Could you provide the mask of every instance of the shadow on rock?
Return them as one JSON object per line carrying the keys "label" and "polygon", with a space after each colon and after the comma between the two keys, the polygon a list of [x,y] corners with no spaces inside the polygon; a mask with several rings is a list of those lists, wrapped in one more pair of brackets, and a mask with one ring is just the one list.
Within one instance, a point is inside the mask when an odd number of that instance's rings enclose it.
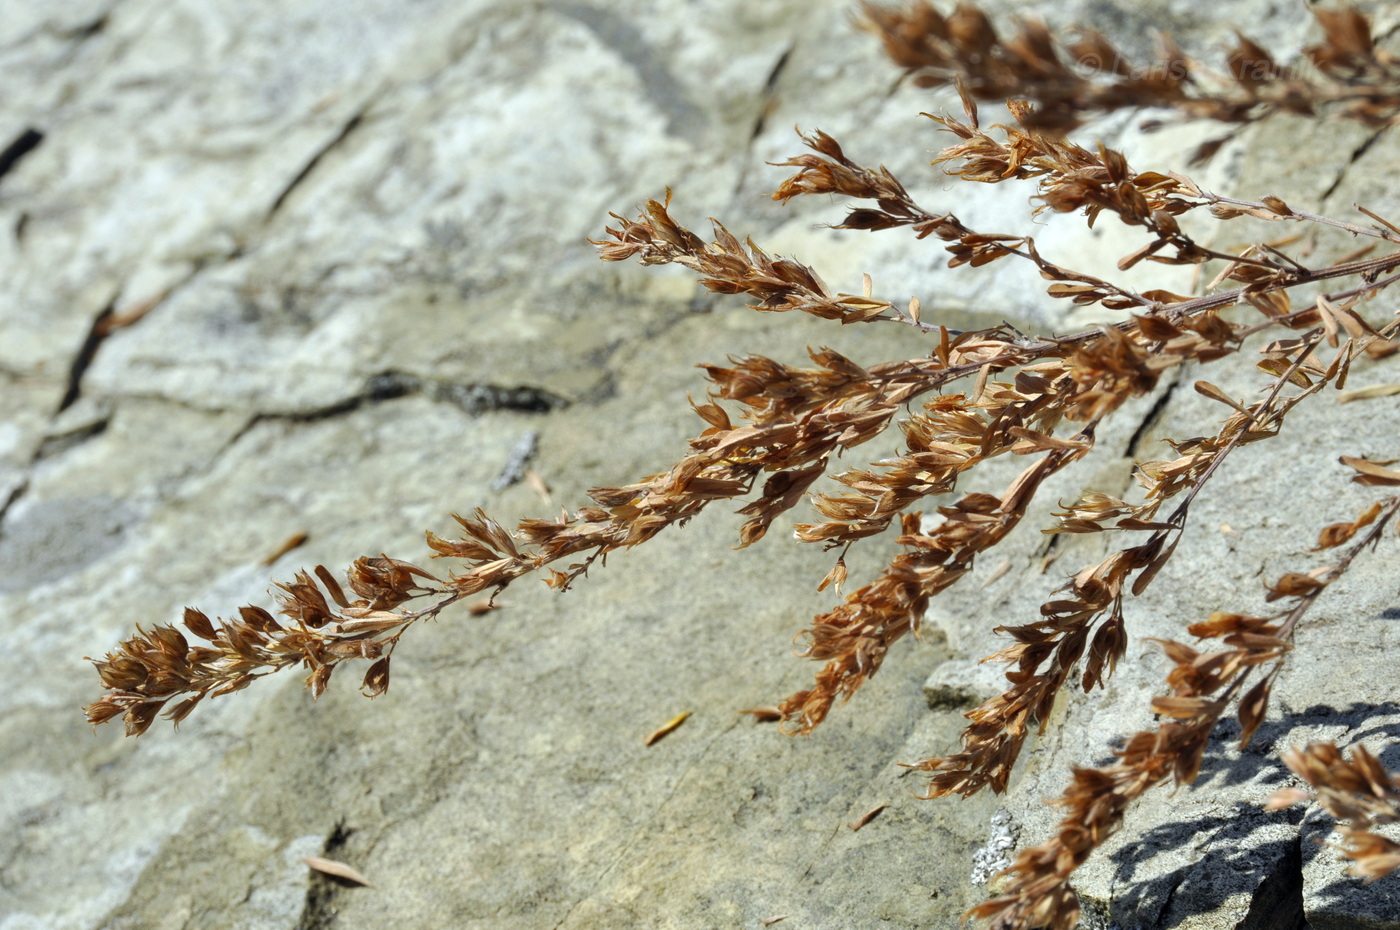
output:
{"label": "shadow on rock", "polygon": [[[1378,704],[1354,703],[1342,709],[1317,705],[1263,723],[1243,752],[1236,748],[1241,728],[1235,718],[1220,722],[1187,803],[1164,790],[1150,793],[1143,803],[1158,806],[1159,823],[1111,854],[1113,874],[1106,925],[1162,930],[1185,926],[1203,915],[1248,907],[1235,930],[1305,930],[1304,868],[1333,868],[1329,862],[1312,866],[1330,829],[1331,819],[1300,806],[1267,813],[1261,805],[1264,798],[1288,784],[1292,776],[1279,757],[1288,747],[1301,744],[1323,732],[1347,746],[1362,741],[1381,746],[1377,755],[1388,770],[1400,769],[1400,703]],[[1337,880],[1307,893],[1307,913],[1355,899],[1360,881],[1338,875]],[[1202,802],[1213,802],[1206,814],[1170,816],[1174,810],[1199,810]]]}

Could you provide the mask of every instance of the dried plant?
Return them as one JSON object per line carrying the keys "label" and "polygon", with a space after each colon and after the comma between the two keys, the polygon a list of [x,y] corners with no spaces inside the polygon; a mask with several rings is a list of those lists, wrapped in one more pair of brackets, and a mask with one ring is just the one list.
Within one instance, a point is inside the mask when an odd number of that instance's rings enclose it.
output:
{"label": "dried plant", "polygon": [[[361,685],[371,697],[388,689],[393,649],[410,626],[469,596],[498,591],[536,571],[554,589],[567,589],[601,559],[684,523],[713,501],[745,499],[739,546],[749,546],[806,496],[817,514],[795,536],[840,554],[819,588],[843,589],[848,547],[896,525],[899,551],[879,574],[803,630],[805,656],[823,663],[812,685],[773,709],[790,732],[808,733],[879,670],[894,642],[917,629],[929,601],[968,574],[978,556],[1004,541],[1048,479],[1086,456],[1100,424],[1182,365],[1207,365],[1263,342],[1259,400],[1240,400],[1202,379],[1194,389],[1221,404],[1225,418],[1194,439],[1170,440],[1172,458],[1136,462],[1134,501],[1090,490],[1058,511],[1049,533],[1120,533],[1131,541],[1074,574],[1028,623],[1003,627],[1007,689],[972,712],[958,753],[921,762],[930,797],[1004,790],[1024,742],[1068,683],[1087,692],[1103,686],[1128,648],[1127,598],[1141,596],[1176,550],[1197,495],[1239,446],[1276,438],[1291,411],[1323,390],[1341,388],[1358,356],[1385,357],[1400,349],[1400,323],[1374,298],[1400,280],[1400,229],[1367,209],[1360,223],[1309,213],[1269,194],[1252,201],[1219,195],[1170,170],[1137,170],[1118,152],[1065,135],[1100,113],[1150,107],[1239,127],[1278,112],[1388,126],[1400,113],[1400,62],[1374,45],[1369,22],[1353,8],[1316,11],[1323,38],[1287,66],[1242,35],[1219,74],[1196,63],[1165,38],[1157,61],[1134,65],[1092,29],[1059,43],[1042,23],[1024,21],[1004,40],[980,9],[965,3],[946,16],[924,2],[900,10],[864,4],[861,21],[918,84],[956,86],[964,115],[932,117],[953,139],[936,160],[963,182],[1033,182],[1039,211],[1115,217],[1144,240],[1118,263],[1208,266],[1213,279],[1193,294],[1138,289],[1050,261],[1026,234],[973,230],[952,214],[926,211],[888,170],[857,164],[830,135],[811,132],[774,199],[833,194],[854,201],[838,229],[907,231],[942,242],[950,267],[1028,261],[1048,283],[1047,299],[1117,311],[1120,322],[1064,336],[1027,337],[1006,326],[961,333],[922,320],[917,299],[902,306],[875,297],[868,275],[859,293],[835,292],[810,268],[739,239],[717,221],[706,238],[674,219],[669,196],[610,226],[596,245],[603,260],[685,266],[712,292],[744,295],[757,312],[799,311],[844,324],[899,323],[917,337],[914,357],[864,366],[829,349],[810,350],[810,368],[752,355],[705,367],[710,397],[692,407],[706,425],[669,469],[628,485],[591,490],[592,504],[507,530],[480,510],[461,518],[459,538],[426,537],[435,554],[463,565],[444,579],[387,555],[355,561],[344,586],[322,566],[276,586],[280,617],[255,606],[216,622],[200,611],[135,634],[95,664],[107,693],[85,710],[93,724],[121,717],[130,736],[144,732],[160,714],[178,723],[204,699],[240,690],[262,675],[300,665],[314,697],[348,659],[372,660]],[[1277,578],[1265,599],[1280,606],[1263,616],[1218,612],[1185,628],[1200,644],[1159,641],[1171,664],[1155,727],[1126,737],[1107,767],[1076,769],[1062,799],[1065,817],[1050,840],[1019,852],[999,895],[969,912],[993,928],[1074,928],[1080,914],[1071,874],[1118,827],[1129,804],[1156,785],[1194,780],[1218,720],[1233,713],[1246,745],[1266,714],[1271,692],[1309,608],[1393,522],[1400,498],[1396,492],[1320,532],[1317,549],[1348,548],[1329,566]],[[1400,818],[1400,783],[1359,746],[1347,762],[1333,744],[1286,752],[1284,759],[1338,819],[1356,870],[1370,879],[1400,867],[1400,847],[1372,829]],[[1371,246],[1307,266],[1276,242],[1219,252],[1182,222],[1205,228],[1240,217],[1340,231]],[[954,493],[959,477],[1006,453],[1031,461],[1001,493]],[[903,434],[903,452],[864,468],[831,473],[833,458],[894,428]],[[1391,463],[1341,457],[1361,485],[1400,487]],[[982,128],[977,101],[1005,103],[1014,122]],[[1296,790],[1275,796],[1274,807],[1303,799]],[[811,490],[826,475],[839,490]]]}

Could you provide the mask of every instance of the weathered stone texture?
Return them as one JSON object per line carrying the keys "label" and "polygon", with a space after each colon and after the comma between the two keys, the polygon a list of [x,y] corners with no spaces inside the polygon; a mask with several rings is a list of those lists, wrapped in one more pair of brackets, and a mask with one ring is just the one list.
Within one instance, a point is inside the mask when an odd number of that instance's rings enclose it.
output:
{"label": "weathered stone texture", "polygon": [[[855,158],[893,168],[922,200],[989,228],[1036,233],[1044,249],[1107,269],[1137,242],[1123,229],[1060,217],[1031,226],[1024,186],[958,188],[926,164],[941,139],[918,113],[956,102],[900,83],[872,40],[850,29],[847,0],[647,0],[511,3],[392,0],[6,0],[0,20],[0,152],[0,466],[0,930],[397,927],[497,930],[750,927],[784,914],[783,928],[950,927],[986,890],[968,880],[998,804],[1025,844],[1045,837],[1068,766],[1106,759],[1113,737],[1144,725],[1165,664],[1143,636],[1174,636],[1214,607],[1257,607],[1261,577],[1317,562],[1307,551],[1317,527],[1351,516],[1370,492],[1347,485],[1337,452],[1395,459],[1400,416],[1389,399],[1368,405],[1364,431],[1327,397],[1289,424],[1287,438],[1243,451],[1198,503],[1187,545],[1132,614],[1134,642],[1105,694],[1068,701],[1006,797],[929,803],[901,764],[954,749],[966,706],[988,692],[970,664],[1000,647],[990,628],[1031,613],[1102,541],[1066,539],[1047,568],[1043,524],[1057,497],[1128,487],[1130,438],[1153,415],[1137,457],[1222,416],[1181,377],[1101,429],[1095,458],[1055,483],[1025,526],[929,615],[924,635],[811,738],[789,739],[736,713],[804,687],[814,667],[791,657],[791,636],[831,599],[813,591],[830,558],[774,537],[736,553],[733,515],[716,512],[612,560],[566,597],[524,581],[481,618],[455,613],[404,637],[389,695],[368,704],[346,674],[314,705],[287,674],[130,741],[111,726],[91,735],[77,710],[99,691],[88,663],[134,627],[174,620],[186,604],[226,615],[305,565],[342,566],[361,553],[427,559],[422,533],[480,505],[504,522],[580,503],[586,490],[663,470],[696,427],[684,397],[705,390],[694,363],[754,351],[801,363],[804,345],[829,345],[865,363],[928,351],[902,327],[840,327],[753,312],[704,292],[677,270],[599,264],[586,240],[639,201],[673,189],[676,216],[699,228],[712,215],[771,250],[809,262],[838,290],[855,291],[868,271],[883,296],[920,295],[925,315],[961,328],[1001,322],[1062,331],[1097,319],[1052,305],[1026,267],[947,270],[936,243],[816,228],[841,214],[821,197],[779,208],[766,197],[799,147],[791,126],[832,132]],[[1223,734],[1196,787],[1151,798],[1082,877],[1090,921],[1132,928],[1290,930],[1295,898],[1314,928],[1400,927],[1394,879],[1361,889],[1312,840],[1316,824],[1256,806],[1287,777],[1271,751],[1309,737],[1363,738],[1399,768],[1393,662],[1395,553],[1383,547],[1305,628],[1265,729],[1243,754]],[[1392,149],[1357,129],[1277,122],[1232,144],[1200,178],[1342,210],[1355,199],[1400,215]],[[1237,25],[1267,44],[1297,47],[1308,24],[1291,5],[1090,2],[987,5],[995,11],[1031,8],[1060,25],[1081,17],[1145,51],[1149,27],[1171,27],[1186,47],[1221,48]],[[1095,127],[1142,167],[1175,168],[1210,127],[1143,136],[1128,118]],[[552,500],[496,481],[525,434],[533,432]],[[353,890],[307,874],[307,854],[350,861],[376,884]],[[1245,359],[1208,377],[1243,396],[1254,383]],[[652,748],[641,737],[683,709],[693,718]],[[851,557],[853,581],[877,570],[878,545]],[[991,491],[1022,464],[998,461],[979,479]],[[928,709],[919,685],[933,670],[940,706]],[[889,807],[857,833],[846,825],[881,802]],[[283,541],[302,532],[307,542],[264,565]],[[1352,387],[1394,377],[1359,366]],[[871,444],[871,458],[895,451],[892,436]]]}

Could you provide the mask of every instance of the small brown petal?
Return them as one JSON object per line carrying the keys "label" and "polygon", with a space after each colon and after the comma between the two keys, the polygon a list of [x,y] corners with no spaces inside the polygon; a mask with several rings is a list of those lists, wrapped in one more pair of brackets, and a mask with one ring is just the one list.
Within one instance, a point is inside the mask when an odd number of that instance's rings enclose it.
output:
{"label": "small brown petal", "polygon": [[326,875],[366,887],[373,887],[372,883],[360,872],[345,863],[316,856],[306,856],[303,861],[312,869]]}
{"label": "small brown petal", "polygon": [[644,740],[644,746],[651,746],[682,725],[691,714],[688,710],[679,714],[664,724],[659,728],[647,736]]}

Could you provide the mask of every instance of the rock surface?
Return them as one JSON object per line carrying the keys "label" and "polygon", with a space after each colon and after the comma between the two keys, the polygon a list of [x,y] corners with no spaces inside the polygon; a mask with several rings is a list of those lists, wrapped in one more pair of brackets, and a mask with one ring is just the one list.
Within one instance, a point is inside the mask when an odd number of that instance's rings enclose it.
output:
{"label": "rock surface", "polygon": [[[6,645],[0,660],[0,929],[275,927],[555,928],[708,927],[950,927],[987,889],[969,881],[979,849],[1043,840],[1069,765],[1105,760],[1114,738],[1144,725],[1165,664],[1144,636],[1174,637],[1216,607],[1258,608],[1261,579],[1322,562],[1307,551],[1319,526],[1352,516],[1372,492],[1347,484],[1337,453],[1399,458],[1400,413],[1389,398],[1339,410],[1328,397],[1296,414],[1285,440],[1244,449],[1196,505],[1189,542],[1131,614],[1133,645],[1106,693],[1075,699],[1031,751],[1008,797],[929,803],[900,764],[954,749],[968,702],[987,694],[971,663],[1000,648],[991,627],[1032,613],[1067,573],[1092,560],[1100,540],[1073,539],[1049,554],[1038,532],[1057,497],[1127,487],[1131,458],[1219,419],[1221,409],[1181,385],[1141,400],[1102,430],[1094,459],[1048,488],[1043,507],[967,583],[934,606],[925,633],[810,738],[791,740],[737,712],[804,688],[814,668],[791,657],[791,636],[831,599],[813,591],[830,558],[774,537],[735,553],[733,517],[716,511],[617,559],[565,597],[523,582],[480,618],[458,613],[404,637],[390,694],[368,704],[345,677],[313,705],[294,676],[268,680],[133,741],[108,726],[91,735],[77,710],[99,691],[89,664],[139,624],[171,622],[187,604],[226,615],[306,565],[343,566],[360,553],[426,560],[422,533],[480,505],[505,522],[583,502],[585,490],[662,470],[696,428],[684,399],[705,389],[692,363],[753,351],[798,363],[810,343],[870,362],[928,351],[900,327],[847,327],[750,312],[670,270],[599,264],[585,240],[640,200],[673,189],[675,214],[696,227],[709,215],[853,291],[870,271],[882,296],[920,295],[926,320],[1064,330],[1093,322],[1051,303],[1026,269],[949,270],[931,243],[814,228],[840,216],[832,203],[772,204],[765,195],[785,174],[764,164],[799,152],[792,125],[829,131],[858,159],[890,166],[920,198],[991,228],[1027,230],[1025,187],[987,187],[971,202],[925,164],[941,140],[919,113],[955,102],[900,83],[871,40],[850,29],[847,0],[540,2],[10,0],[0,21],[0,280],[0,606]],[[1396,878],[1362,888],[1315,842],[1316,815],[1262,814],[1257,804],[1287,779],[1274,750],[1315,737],[1364,741],[1400,769],[1393,647],[1396,554],[1388,539],[1306,625],[1264,730],[1242,754],[1222,732],[1196,787],[1152,796],[1082,875],[1087,927],[1270,930],[1400,927]],[[1277,121],[1234,142],[1199,178],[1342,211],[1354,200],[1400,215],[1393,148],[1356,127],[1318,128]],[[1308,23],[1257,0],[1202,21],[1195,3],[1030,3],[1059,25],[1080,19],[1146,48],[1149,27],[1168,26],[1190,48],[1220,48],[1237,25],[1268,46],[1298,47]],[[1176,168],[1209,128],[1145,137],[1121,118],[1095,128],[1141,167]],[[1127,232],[1060,217],[1036,235],[1068,256],[1110,263],[1137,244]],[[552,500],[499,476],[530,434]],[[375,884],[352,889],[308,873],[308,854],[350,862]],[[1256,383],[1244,358],[1209,375],[1241,397]],[[641,737],[685,709],[687,724],[649,748]],[[1393,364],[1358,368],[1352,386],[1394,380]],[[880,565],[876,544],[850,558],[853,581]],[[930,710],[919,687],[931,671],[946,686]],[[997,461],[983,479],[991,490],[1020,464]],[[881,803],[889,806],[856,833],[848,825]]]}

